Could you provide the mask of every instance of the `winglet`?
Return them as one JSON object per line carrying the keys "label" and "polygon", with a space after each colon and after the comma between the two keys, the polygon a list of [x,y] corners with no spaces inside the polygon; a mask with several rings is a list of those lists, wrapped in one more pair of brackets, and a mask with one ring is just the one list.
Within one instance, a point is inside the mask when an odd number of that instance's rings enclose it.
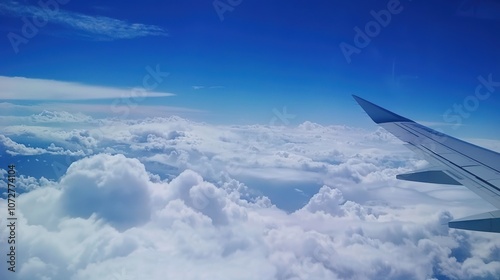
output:
{"label": "winglet", "polygon": [[415,122],[411,120],[396,114],[383,108],[368,101],[355,95],[352,96],[357,102],[370,117],[374,122],[378,124],[382,123],[397,122]]}
{"label": "winglet", "polygon": [[456,185],[462,185],[460,183],[450,176],[441,170],[437,170],[425,169],[424,170],[408,173],[396,175],[396,178],[400,180],[429,183],[439,184]]}
{"label": "winglet", "polygon": [[500,210],[479,214],[467,217],[460,219],[450,221],[448,224],[450,228],[451,228],[480,231],[489,232],[493,232],[500,233]]}

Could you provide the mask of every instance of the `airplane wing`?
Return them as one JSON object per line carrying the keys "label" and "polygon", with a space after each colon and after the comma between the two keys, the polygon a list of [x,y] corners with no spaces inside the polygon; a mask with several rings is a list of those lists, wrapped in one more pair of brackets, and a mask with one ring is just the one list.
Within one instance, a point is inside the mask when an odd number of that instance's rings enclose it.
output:
{"label": "airplane wing", "polygon": [[[421,182],[455,185],[463,185],[497,208],[500,209],[500,154],[496,152],[474,145],[436,131],[385,109],[357,96],[352,96],[373,121],[406,143],[408,148],[421,155],[430,163],[432,167],[410,173],[397,175],[397,179]],[[500,210],[497,210],[451,221],[448,227],[452,228],[500,233]]]}

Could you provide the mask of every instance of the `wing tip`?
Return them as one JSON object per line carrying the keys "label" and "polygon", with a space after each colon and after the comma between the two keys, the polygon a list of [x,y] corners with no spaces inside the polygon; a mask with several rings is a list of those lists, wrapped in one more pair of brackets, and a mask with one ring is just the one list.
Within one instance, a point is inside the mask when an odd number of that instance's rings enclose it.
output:
{"label": "wing tip", "polygon": [[500,233],[500,209],[495,211],[489,212],[475,215],[463,218],[450,221],[447,225],[451,228],[467,230],[479,231],[486,232]]}
{"label": "wing tip", "polygon": [[356,101],[370,117],[374,122],[378,124],[382,123],[401,122],[414,122],[407,118],[403,117],[388,110],[366,100],[358,96],[353,94],[352,96]]}

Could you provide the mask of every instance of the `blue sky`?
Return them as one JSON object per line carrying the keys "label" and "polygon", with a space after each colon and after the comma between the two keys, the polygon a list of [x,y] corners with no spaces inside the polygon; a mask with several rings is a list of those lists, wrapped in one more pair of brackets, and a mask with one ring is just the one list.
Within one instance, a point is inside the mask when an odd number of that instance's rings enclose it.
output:
{"label": "blue sky", "polygon": [[[428,164],[368,117],[351,96],[355,94],[406,117],[493,150],[500,151],[500,52],[500,0],[431,1],[229,0],[128,1],[0,0],[0,179],[7,176],[7,164],[16,164],[17,274],[8,272],[5,254],[0,269],[0,279],[275,279],[497,279],[500,274],[499,235],[450,229],[446,225],[450,220],[488,211],[493,207],[465,187],[398,181],[395,176],[424,168]],[[0,181],[0,209],[8,209],[6,178]],[[5,219],[0,219],[0,239],[12,235]]]}
{"label": "blue sky", "polygon": [[[34,12],[39,8],[37,1],[6,2],[0,6],[3,40],[0,49],[1,60],[0,75],[83,83],[90,85],[129,88],[140,85],[148,67],[158,67],[169,74],[154,90],[172,93],[176,96],[146,99],[139,104],[175,106],[206,111],[196,119],[219,123],[268,123],[286,106],[289,113],[296,116],[290,123],[300,123],[307,120],[325,124],[371,125],[350,96],[356,94],[418,121],[446,123],[442,115],[455,104],[462,104],[480,83],[476,77],[492,75],[492,81],[500,81],[500,41],[496,39],[500,22],[486,12],[497,6],[495,1],[476,1],[479,5],[474,15],[472,1],[457,3],[446,1],[400,1],[398,11],[358,54],[352,54],[349,64],[339,46],[343,42],[354,46],[355,26],[363,29],[373,18],[371,11],[387,10],[390,1],[351,1],[347,3],[336,1],[297,1],[277,2],[243,0],[229,10],[218,14],[213,1],[147,1],[116,1],[70,1],[58,4],[61,12],[42,26],[26,44],[19,44],[17,55],[8,39],[9,31],[21,35],[23,25],[22,16],[32,21]],[[500,138],[492,128],[498,123],[500,99],[498,89],[467,117],[461,116],[462,128],[450,130],[445,124],[444,129],[458,136],[472,136],[476,134],[490,138]],[[73,23],[84,16],[88,17],[86,30]],[[139,32],[131,29],[132,24],[141,25]],[[109,99],[100,102],[110,104]]]}

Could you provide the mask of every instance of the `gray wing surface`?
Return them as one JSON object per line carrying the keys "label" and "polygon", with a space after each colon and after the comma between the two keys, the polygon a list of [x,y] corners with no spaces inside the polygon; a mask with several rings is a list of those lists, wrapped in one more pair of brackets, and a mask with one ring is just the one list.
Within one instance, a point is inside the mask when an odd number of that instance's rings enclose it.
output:
{"label": "gray wing surface", "polygon": [[[436,131],[385,109],[357,96],[353,96],[356,101],[372,119],[376,123],[404,142],[408,148],[419,154],[430,163],[432,167],[410,173],[397,175],[398,179],[411,181],[455,185],[463,185],[497,208],[500,209],[500,154],[496,152],[477,146]],[[448,227],[463,229],[490,232],[500,232],[500,211],[498,210],[451,221]]]}

